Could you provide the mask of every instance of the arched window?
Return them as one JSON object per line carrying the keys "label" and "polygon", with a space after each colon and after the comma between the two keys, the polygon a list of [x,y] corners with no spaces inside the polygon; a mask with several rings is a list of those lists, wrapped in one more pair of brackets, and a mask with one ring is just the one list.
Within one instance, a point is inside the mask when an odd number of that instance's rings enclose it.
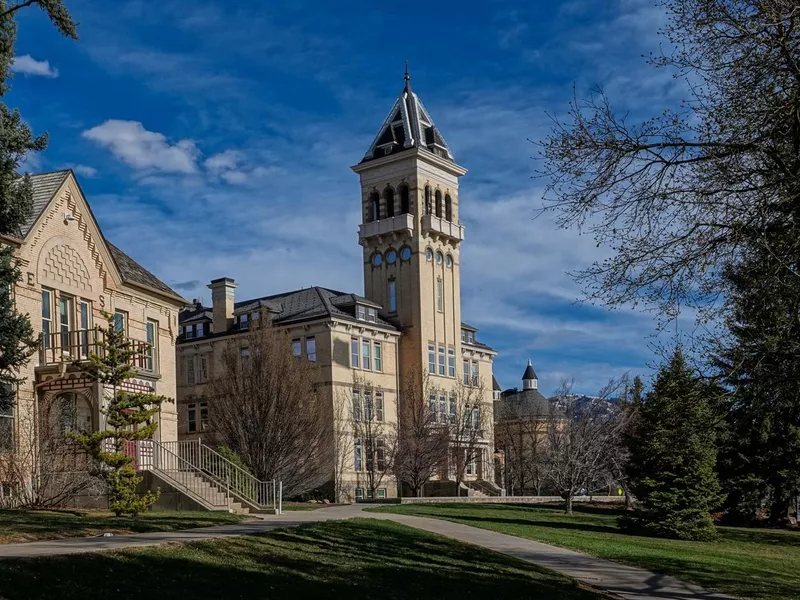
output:
{"label": "arched window", "polygon": [[447,221],[453,221],[452,206],[452,200],[449,194],[445,194],[445,217]]}
{"label": "arched window", "polygon": [[437,217],[442,218],[442,197],[441,193],[438,189],[435,193],[435,213]]}
{"label": "arched window", "polygon": [[380,198],[378,192],[373,192],[370,196],[370,200],[369,221],[376,221],[380,219]]}
{"label": "arched window", "polygon": [[386,218],[393,217],[395,213],[394,196],[395,196],[393,188],[387,186],[384,191],[384,196],[386,211]]}
{"label": "arched window", "polygon": [[399,188],[400,200],[400,214],[406,214],[410,212],[409,192],[409,188],[406,184],[402,184]]}
{"label": "arched window", "polygon": [[426,185],[425,188],[425,214],[427,215],[432,214],[431,197],[431,190],[430,186]]}

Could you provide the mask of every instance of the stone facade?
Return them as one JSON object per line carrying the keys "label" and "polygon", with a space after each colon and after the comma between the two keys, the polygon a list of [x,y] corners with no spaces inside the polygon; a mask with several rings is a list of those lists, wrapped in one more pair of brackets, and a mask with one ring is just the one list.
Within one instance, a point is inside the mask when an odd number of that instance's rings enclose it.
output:
{"label": "stone facade", "polygon": [[[17,390],[11,425],[2,453],[31,456],[30,447],[36,444],[41,426],[56,418],[54,411],[66,402],[72,405],[72,422],[64,426],[95,429],[104,428],[103,403],[106,395],[100,384],[89,381],[72,363],[86,358],[95,349],[98,338],[94,328],[105,323],[103,312],[117,314],[128,335],[141,350],[137,364],[137,377],[129,383],[132,389],[153,391],[171,398],[176,396],[175,346],[178,313],[186,301],[116,248],[107,243],[72,172],[61,171],[31,177],[34,187],[34,214],[18,238],[0,240],[14,246],[23,276],[13,291],[18,311],[29,316],[36,335],[42,335],[42,345],[21,375],[27,379]],[[156,440],[177,440],[177,404],[173,401],[162,404]],[[23,482],[5,482],[9,488]]]}

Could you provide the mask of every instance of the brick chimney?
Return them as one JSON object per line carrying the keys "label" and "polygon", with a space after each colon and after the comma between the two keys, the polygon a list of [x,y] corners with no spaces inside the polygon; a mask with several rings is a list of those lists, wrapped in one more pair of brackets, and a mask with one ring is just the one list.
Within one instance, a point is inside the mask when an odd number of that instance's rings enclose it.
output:
{"label": "brick chimney", "polygon": [[213,280],[207,287],[211,289],[212,293],[212,329],[213,333],[221,333],[227,331],[232,324],[233,313],[234,309],[234,290],[237,286],[234,280],[230,278],[224,277]]}

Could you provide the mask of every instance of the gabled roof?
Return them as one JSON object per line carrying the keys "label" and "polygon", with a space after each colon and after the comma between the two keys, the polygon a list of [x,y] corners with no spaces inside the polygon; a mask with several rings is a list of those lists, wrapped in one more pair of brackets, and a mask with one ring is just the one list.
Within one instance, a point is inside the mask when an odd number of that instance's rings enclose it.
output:
{"label": "gabled roof", "polygon": [[[124,282],[146,287],[169,295],[178,300],[185,301],[180,295],[129,256],[119,248],[108,242],[97,224],[98,229]],[[55,195],[70,175],[75,176],[70,169],[45,173],[29,175],[33,189],[33,209],[30,217],[24,225],[21,234],[23,238],[29,234],[33,226],[53,199]],[[92,213],[92,219],[96,221]]]}
{"label": "gabled roof", "polygon": [[502,388],[493,373],[492,378],[492,387],[493,391],[500,391]]}
{"label": "gabled roof", "polygon": [[424,148],[449,161],[454,162],[453,156],[446,142],[419,98],[411,89],[409,83],[410,77],[406,71],[406,84],[402,92],[393,105],[363,159],[362,163],[385,156],[398,153],[411,148]]}

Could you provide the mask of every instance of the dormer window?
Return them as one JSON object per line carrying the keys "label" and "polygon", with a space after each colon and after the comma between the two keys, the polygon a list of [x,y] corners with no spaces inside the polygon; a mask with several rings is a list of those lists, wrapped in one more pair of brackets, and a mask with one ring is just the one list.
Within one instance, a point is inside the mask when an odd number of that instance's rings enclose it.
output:
{"label": "dormer window", "polygon": [[376,309],[368,307],[366,312],[367,316],[366,320],[369,322],[376,322],[377,320],[377,313]]}
{"label": "dormer window", "polygon": [[370,322],[377,322],[377,310],[371,307],[367,307],[363,305],[357,305],[356,310],[356,315],[358,320]]}
{"label": "dormer window", "polygon": [[196,337],[200,337],[204,336],[204,324],[199,322],[196,326]]}
{"label": "dormer window", "polygon": [[475,344],[475,332],[466,329],[462,329],[461,333],[461,337],[462,343],[471,344]]}
{"label": "dormer window", "polygon": [[191,326],[185,326],[184,329],[184,336],[187,340],[188,339],[194,338],[194,326],[190,325]]}
{"label": "dormer window", "polygon": [[249,326],[249,319],[247,314],[242,314],[239,318],[239,328],[242,329],[247,329]]}

